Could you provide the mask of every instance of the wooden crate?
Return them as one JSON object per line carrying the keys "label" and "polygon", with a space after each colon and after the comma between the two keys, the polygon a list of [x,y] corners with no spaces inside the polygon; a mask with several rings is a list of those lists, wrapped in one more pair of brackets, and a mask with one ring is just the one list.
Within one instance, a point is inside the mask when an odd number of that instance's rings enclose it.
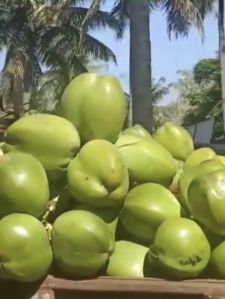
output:
{"label": "wooden crate", "polygon": [[0,299],[225,299],[225,281],[211,280],[190,280],[178,282],[174,282],[157,279],[152,279],[148,278],[142,279],[120,279],[103,277],[98,279],[77,281],[60,279],[49,276],[45,281],[40,284],[14,284],[10,282],[0,285]]}

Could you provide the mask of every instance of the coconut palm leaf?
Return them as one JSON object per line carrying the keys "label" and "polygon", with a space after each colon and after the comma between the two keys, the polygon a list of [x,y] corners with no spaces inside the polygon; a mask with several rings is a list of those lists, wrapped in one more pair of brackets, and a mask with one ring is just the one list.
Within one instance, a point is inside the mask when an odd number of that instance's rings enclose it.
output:
{"label": "coconut palm leaf", "polygon": [[[116,62],[116,58],[113,52],[105,45],[90,35],[87,31],[100,27],[108,27],[117,31],[117,35],[122,37],[122,32],[126,28],[109,13],[99,10],[95,11],[95,17],[88,20],[85,26],[85,38],[82,38],[82,47],[80,44],[81,28],[90,9],[83,7],[77,7],[76,4],[81,2],[84,4],[85,1],[52,1],[52,5],[44,6],[35,14],[34,18],[39,27],[38,29],[41,37],[40,42],[40,51],[41,62],[49,66],[55,61],[57,56],[60,60],[64,59],[66,65],[71,64],[71,61],[78,61],[78,58],[85,55],[106,61],[112,60]],[[48,49],[46,49],[46,44],[48,44]],[[82,51],[79,51],[79,47],[81,47]]]}
{"label": "coconut palm leaf", "polygon": [[41,74],[41,68],[36,55],[34,37],[30,36],[33,34],[30,32],[26,32],[21,33],[15,32],[15,33],[9,43],[6,55],[4,70],[10,71],[12,73],[17,77],[24,78],[26,73],[28,73],[32,83],[34,83],[35,79]]}
{"label": "coconut palm leaf", "polygon": [[200,31],[203,38],[204,36],[203,23],[203,19],[211,7],[213,1],[180,0],[161,0],[158,7],[165,11],[166,15],[167,23],[167,30],[170,37],[173,32],[177,38],[180,35],[187,36],[191,26],[196,26]]}
{"label": "coconut palm leaf", "polygon": [[69,78],[66,73],[61,70],[48,71],[46,72],[41,76],[40,76],[36,86],[32,89],[29,101],[29,110],[35,112],[35,113],[40,112],[46,112],[50,113],[54,112],[58,104],[64,89],[69,82]]}
{"label": "coconut palm leaf", "polygon": [[[79,29],[69,25],[62,27],[53,27],[49,29],[42,35],[41,40],[41,48],[40,52],[43,53],[41,61],[45,64],[45,63],[49,64],[49,58],[53,52],[54,53],[60,57],[64,57],[65,62],[68,63],[70,62],[73,56],[77,56],[76,49],[79,42],[79,36],[80,32]],[[112,60],[116,63],[116,58],[114,53],[108,47],[98,40],[90,35],[86,33],[86,37],[83,45],[82,52],[83,55],[90,55],[97,59],[100,59],[106,61]],[[48,49],[46,49],[46,44],[48,44]]]}
{"label": "coconut palm leaf", "polygon": [[22,112],[23,107],[22,96],[17,93],[27,88],[28,84],[35,84],[35,81],[41,73],[41,68],[36,54],[37,38],[36,34],[29,25],[28,19],[28,15],[31,5],[29,8],[25,7],[26,3],[24,1],[18,2],[14,1],[14,6],[6,5],[8,1],[0,1],[0,27],[2,46],[6,47],[6,56],[1,79],[2,93],[3,108],[7,106],[6,110],[11,109],[12,103],[18,117]]}
{"label": "coconut palm leaf", "polygon": [[[122,38],[124,32],[127,26],[127,22],[122,19],[116,18],[109,12],[98,10],[95,14],[94,18],[88,24],[88,30],[92,30],[101,28],[106,29],[104,28],[109,28],[113,30],[116,34],[118,38]],[[88,9],[83,7],[70,7],[68,13],[68,21],[69,19],[71,25],[81,26],[82,22],[85,17],[87,13]]]}

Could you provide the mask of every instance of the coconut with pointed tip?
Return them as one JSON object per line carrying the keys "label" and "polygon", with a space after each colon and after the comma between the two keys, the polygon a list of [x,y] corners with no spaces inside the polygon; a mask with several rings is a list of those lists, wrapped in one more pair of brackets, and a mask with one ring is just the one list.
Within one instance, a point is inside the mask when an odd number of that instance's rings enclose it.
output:
{"label": "coconut with pointed tip", "polygon": [[153,134],[153,138],[167,149],[172,155],[176,159],[185,161],[188,156],[193,152],[194,148],[194,144],[192,138],[190,134],[187,130],[182,127],[170,122],[166,122],[163,126],[159,127]]}
{"label": "coconut with pointed tip", "polygon": [[69,191],[76,200],[82,203],[97,207],[122,207],[124,199],[128,191],[129,183],[128,171],[121,155],[116,146],[105,140],[92,140],[84,145],[76,157],[71,162],[68,169],[68,181]]}
{"label": "coconut with pointed tip", "polygon": [[73,123],[78,130],[83,144],[94,139],[104,139],[114,143],[123,127],[126,115],[126,104],[125,95],[119,81],[115,77],[107,75],[101,75],[94,73],[84,73],[74,78],[67,86],[63,93],[59,109],[59,114]]}
{"label": "coconut with pointed tip", "polygon": [[175,161],[170,153],[162,146],[154,140],[146,139],[140,137],[129,135],[121,135],[117,141],[116,145],[120,152],[128,168],[130,178],[132,182],[139,184],[149,182],[158,183],[168,187],[170,186],[172,182],[177,170],[177,166]]}

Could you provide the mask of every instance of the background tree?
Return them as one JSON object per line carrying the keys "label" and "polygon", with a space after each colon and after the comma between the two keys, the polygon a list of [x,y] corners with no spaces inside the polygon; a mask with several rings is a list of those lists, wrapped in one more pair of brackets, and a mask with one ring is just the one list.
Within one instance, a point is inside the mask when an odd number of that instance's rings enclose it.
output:
{"label": "background tree", "polygon": [[115,15],[125,23],[130,19],[130,87],[132,98],[133,123],[140,123],[150,130],[152,129],[152,97],[150,92],[151,90],[151,46],[149,26],[149,13],[152,9],[157,8],[164,10],[166,12],[167,26],[167,30],[170,37],[173,32],[177,38],[180,35],[187,36],[192,25],[195,26],[201,31],[203,38],[203,25],[202,21],[207,13],[207,12],[211,10],[214,2],[213,0],[175,0],[177,1],[163,0],[142,1],[134,0],[117,0],[111,13]]}
{"label": "background tree", "polygon": [[[88,71],[87,64],[91,59],[99,59],[105,61],[112,61],[116,62],[116,58],[114,54],[108,47],[88,33],[90,29],[110,27],[118,32],[123,29],[118,20],[109,13],[96,9],[95,16],[86,26],[85,21],[90,9],[78,5],[86,2],[84,1],[61,1],[57,0],[47,1],[38,0],[20,1],[15,1],[0,0],[0,17],[1,47],[6,49],[6,57],[1,79],[2,91],[3,109],[8,111],[13,103],[17,118],[23,113],[23,101],[21,89],[27,91],[37,85],[38,79],[42,73],[42,66],[46,66],[49,70],[58,72],[55,77],[62,78],[62,88],[66,77],[70,80],[76,75],[82,72]],[[82,52],[77,50],[80,42],[81,30],[82,26],[85,26],[85,30],[82,35]],[[15,99],[12,104],[9,99]]]}
{"label": "background tree", "polygon": [[[187,114],[189,113],[190,107],[188,99],[184,95],[186,88],[185,80],[181,77],[178,82],[170,84],[166,84],[166,80],[163,77],[153,84],[152,89],[153,105],[153,109],[154,129],[160,126],[165,122],[173,122],[179,125],[182,125]],[[178,86],[180,89],[179,98],[166,105],[162,105],[161,102],[164,96],[170,93],[172,95],[175,90],[177,91]],[[182,72],[183,76],[187,76],[188,72]],[[180,95],[183,93],[183,96]],[[153,81],[154,83],[154,78]]]}
{"label": "background tree", "polygon": [[223,138],[223,117],[221,97],[222,97],[221,76],[220,63],[219,59],[215,58],[216,59],[203,59],[198,62],[197,63],[190,72],[186,71],[180,71],[179,74],[180,76],[177,81],[173,84],[173,88],[175,88],[178,94],[178,98],[182,103],[186,103],[189,107],[185,116],[183,120],[183,125],[192,125],[210,118],[215,120],[214,121],[213,139]]}
{"label": "background tree", "polygon": [[177,90],[179,99],[186,102],[190,104],[190,109],[183,122],[186,125],[190,125],[205,120],[209,111],[213,107],[214,103],[209,106],[209,100],[207,96],[208,90],[211,89],[210,83],[208,84],[205,80],[196,82],[194,76],[193,72],[184,71],[180,71],[179,74],[180,76],[177,82],[172,86]]}
{"label": "background tree", "polygon": [[154,127],[155,129],[160,126],[164,124],[166,122],[172,122],[177,124],[178,125],[182,126],[184,122],[185,116],[189,113],[190,107],[189,103],[185,100],[181,99],[176,100],[176,101],[164,106],[157,106],[159,105],[154,106]]}

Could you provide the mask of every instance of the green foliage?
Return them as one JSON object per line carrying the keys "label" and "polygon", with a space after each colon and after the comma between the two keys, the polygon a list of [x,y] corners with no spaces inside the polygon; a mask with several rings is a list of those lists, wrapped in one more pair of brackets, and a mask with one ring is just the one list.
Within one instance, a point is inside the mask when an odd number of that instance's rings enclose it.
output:
{"label": "green foliage", "polygon": [[174,85],[178,90],[180,99],[182,99],[188,102],[190,106],[190,110],[185,117],[183,123],[185,125],[191,125],[210,118],[214,118],[214,124],[213,140],[220,138],[223,134],[222,109],[222,98],[221,79],[220,64],[218,59],[203,59],[196,64],[191,72],[180,72],[180,77]]}
{"label": "green foliage", "polygon": [[174,1],[166,0],[159,0],[160,6],[166,11],[167,15],[167,29],[170,37],[173,32],[175,35],[175,37],[182,36],[188,36],[191,27],[193,26],[197,28],[200,32],[203,40],[204,38],[204,34],[203,21],[208,12],[212,10],[215,0],[205,0],[201,1],[197,0],[181,0],[183,1],[178,0]]}
{"label": "green foliage", "polygon": [[179,76],[178,81],[170,85],[178,92],[178,100],[173,103],[166,106],[156,107],[154,108],[155,118],[155,125],[158,126],[167,121],[172,121],[180,125],[192,125],[210,118],[214,119],[213,142],[223,137],[222,101],[221,78],[220,62],[216,57],[211,59],[203,59],[197,62],[191,71],[178,71]]}
{"label": "green foliage", "polygon": [[[0,93],[2,108],[8,112],[12,110],[12,93],[17,77],[23,81],[23,88],[28,96],[25,102],[25,108],[34,111],[54,111],[63,89],[74,76],[89,70],[89,62],[94,59],[117,62],[114,53],[105,45],[93,37],[90,33],[92,29],[109,27],[116,33],[117,38],[121,38],[129,21],[129,0],[116,0],[111,14],[100,9],[103,0],[53,0],[49,1],[39,0],[0,0],[0,48],[6,48],[7,52],[1,80],[1,89]],[[166,13],[168,34],[175,33],[175,36],[187,34],[191,26],[195,24],[202,32],[202,20],[206,14],[212,7],[213,0],[200,1],[192,0],[177,1],[159,0],[146,0],[149,4],[151,9],[161,9]],[[168,86],[166,86],[163,77],[157,82],[153,82],[151,90],[151,98],[154,105],[168,92]],[[195,101],[199,102],[200,96],[192,96],[192,106],[196,106]],[[47,66],[48,71],[43,74],[41,66]],[[216,98],[216,94],[212,94],[207,96]],[[202,115],[206,111],[202,109]],[[200,73],[196,69],[196,74]]]}
{"label": "green foliage", "polygon": [[[112,50],[91,35],[90,30],[97,28],[103,28],[108,27],[114,30],[121,35],[124,28],[121,22],[107,12],[100,10],[98,6],[94,12],[94,16],[88,18],[88,22],[85,22],[89,13],[89,8],[81,4],[87,4],[87,1],[57,0],[47,1],[37,0],[15,1],[0,0],[0,48],[6,48],[6,58],[3,70],[1,84],[1,95],[4,108],[7,110],[14,87],[14,82],[19,78],[23,83],[22,89],[29,91],[31,87],[39,89],[43,65],[51,71],[56,71],[59,76],[65,76],[71,78],[83,72],[87,71],[87,64],[90,59],[97,59],[105,61],[112,61],[116,62],[116,58]],[[82,39],[81,48],[78,52],[78,46],[82,33]],[[80,29],[84,26],[85,30]]]}
{"label": "green foliage", "polygon": [[32,88],[29,101],[29,109],[30,111],[39,112],[47,112],[49,113],[54,112],[57,105],[58,104],[61,97],[63,91],[67,85],[69,81],[67,74],[62,72],[63,71],[47,71],[39,78],[37,86]]}
{"label": "green foliage", "polygon": [[203,59],[201,60],[194,66],[193,71],[194,79],[197,83],[206,82],[213,82],[219,86],[221,83],[221,72],[220,63],[219,59],[211,58],[213,59]]}
{"label": "green foliage", "polygon": [[189,102],[187,102],[183,100],[178,100],[174,102],[165,106],[154,106],[154,125],[155,129],[160,126],[164,124],[166,122],[172,122],[177,124],[178,125],[182,125],[185,117],[189,112],[190,107],[188,103]]}

